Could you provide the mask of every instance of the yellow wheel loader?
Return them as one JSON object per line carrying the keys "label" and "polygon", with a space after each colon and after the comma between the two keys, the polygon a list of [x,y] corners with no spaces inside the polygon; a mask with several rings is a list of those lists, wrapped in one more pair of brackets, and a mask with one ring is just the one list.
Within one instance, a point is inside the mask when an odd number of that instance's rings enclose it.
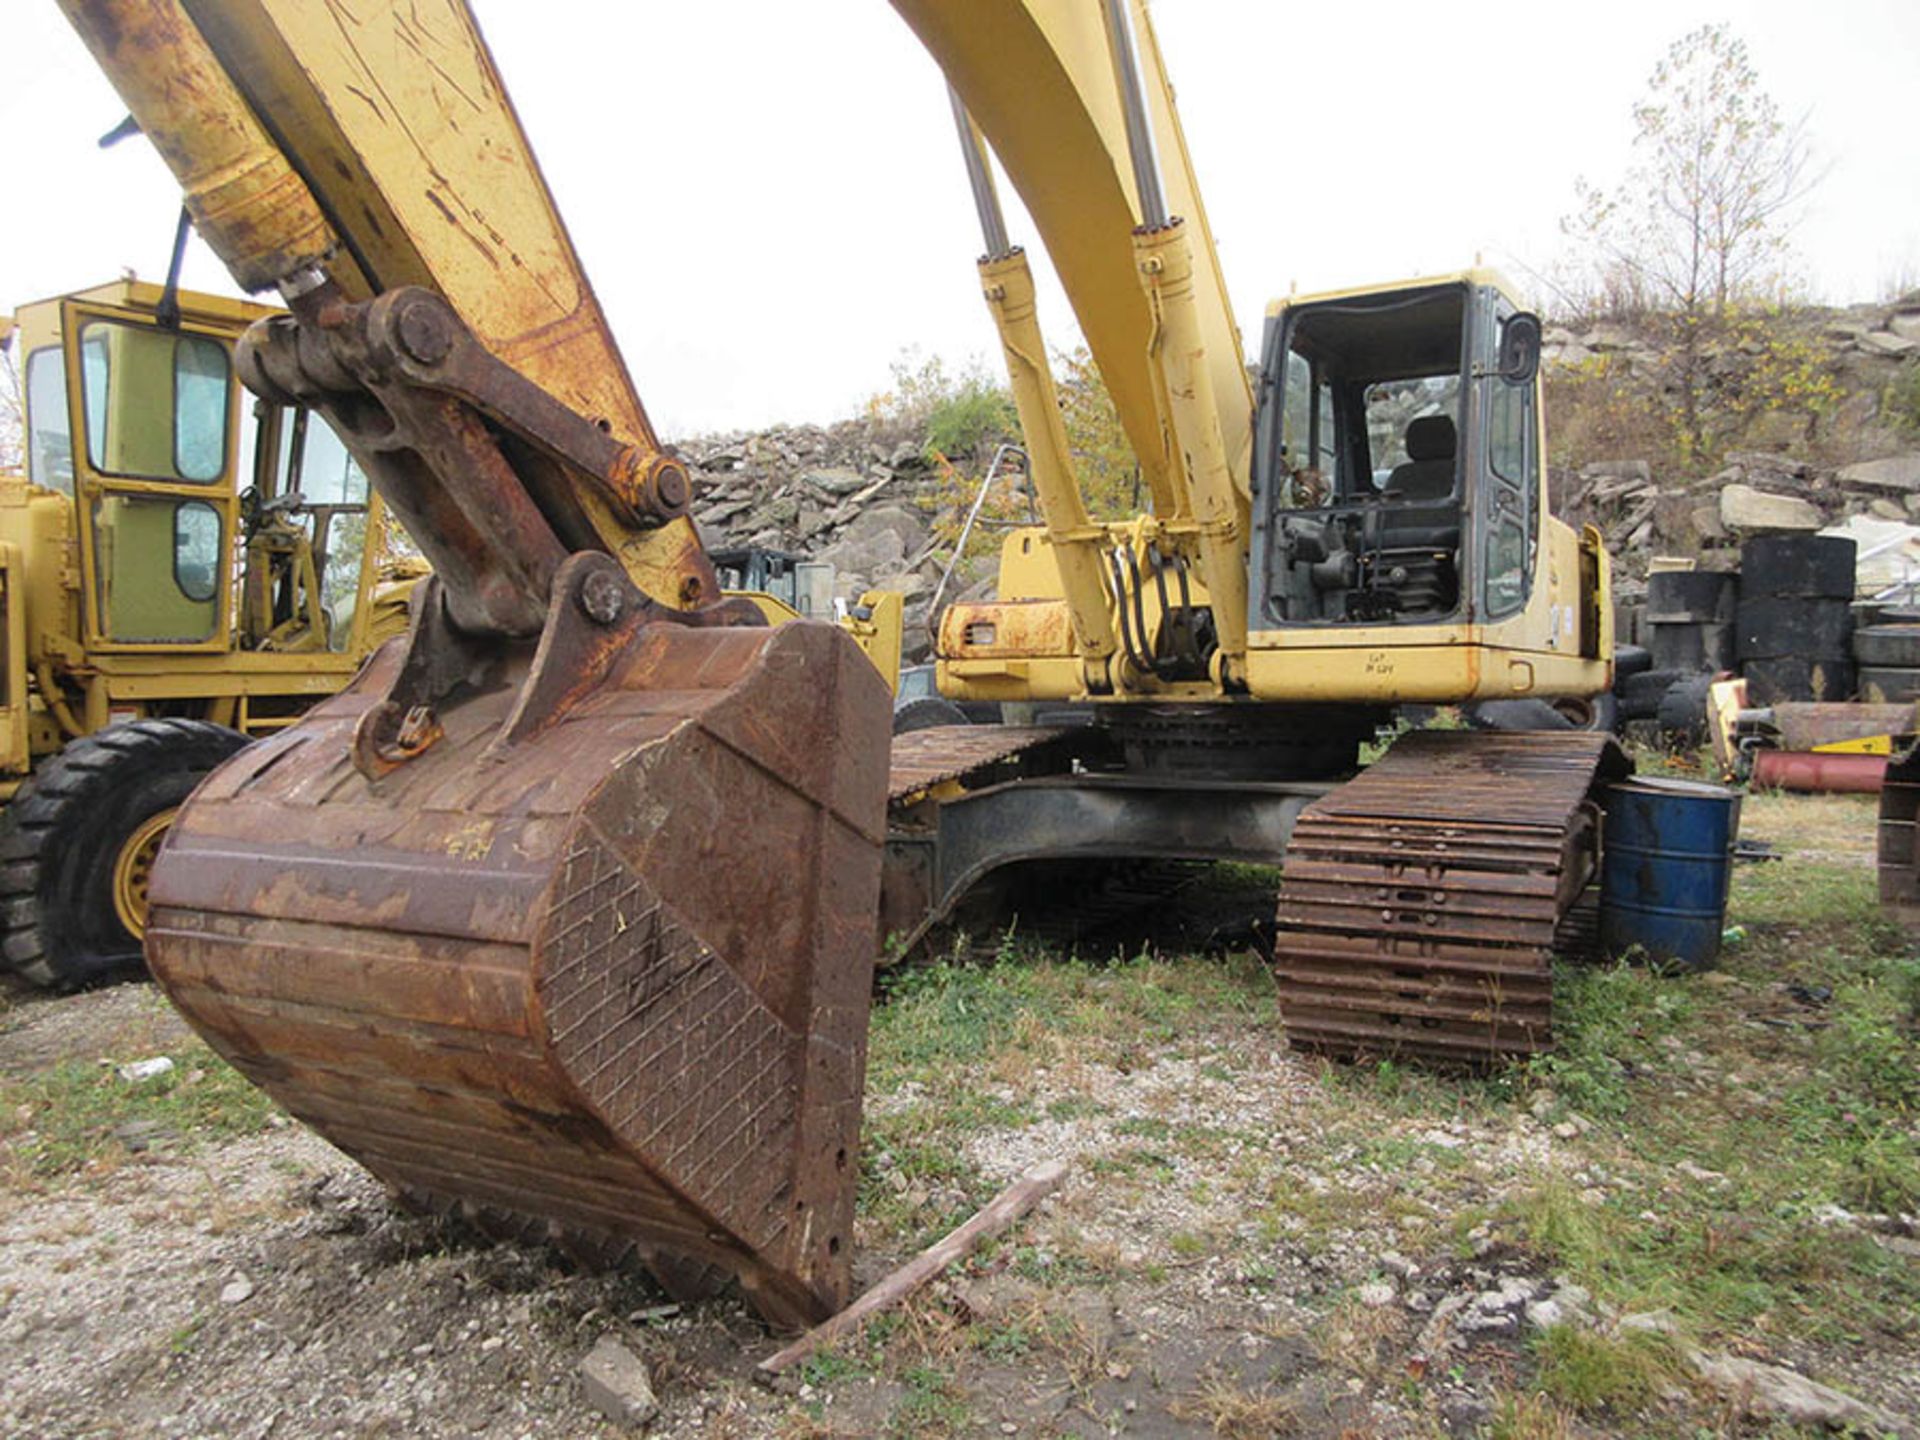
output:
{"label": "yellow wheel loader", "polygon": [[251,738],[286,727],[316,701],[339,690],[376,645],[405,628],[405,593],[423,566],[382,555],[383,506],[333,432],[306,411],[250,402],[233,371],[233,343],[268,307],[125,280],[22,307],[8,329],[22,384],[25,474],[0,474],[0,569],[6,638],[0,688],[0,950],[15,971],[38,985],[79,985],[139,966],[152,867],[170,818],[198,781]]}
{"label": "yellow wheel loader", "polygon": [[[689,475],[657,440],[472,17],[461,0],[371,0],[347,9],[295,0],[59,0],[181,186],[195,226],[242,286],[286,301],[238,342],[234,366],[257,397],[324,417],[433,566],[412,596],[409,623],[337,696],[220,765],[180,808],[152,873],[146,958],[173,1001],[232,1063],[395,1188],[515,1234],[549,1234],[599,1257],[633,1252],[678,1294],[701,1294],[731,1276],[774,1324],[813,1322],[846,1300],[875,933],[922,934],[979,881],[1019,865],[1160,855],[1281,859],[1280,966],[1291,1033],[1311,1043],[1483,1060],[1547,1043],[1549,946],[1592,871],[1592,786],[1621,761],[1604,735],[1411,736],[1354,779],[1358,746],[1394,703],[1604,693],[1610,680],[1604,552],[1546,515],[1536,325],[1493,277],[1470,273],[1277,308],[1253,393],[1152,31],[1139,0],[894,0],[948,77],[987,236],[982,285],[1002,332],[1044,524],[1007,540],[996,601],[950,607],[940,621],[939,688],[951,698],[1086,703],[1100,724],[940,727],[890,739],[888,689],[846,631],[727,595],[687,516]],[[993,203],[989,145],[1037,222],[1141,465],[1150,512],[1095,522],[1080,499],[1034,315],[1032,280]]]}

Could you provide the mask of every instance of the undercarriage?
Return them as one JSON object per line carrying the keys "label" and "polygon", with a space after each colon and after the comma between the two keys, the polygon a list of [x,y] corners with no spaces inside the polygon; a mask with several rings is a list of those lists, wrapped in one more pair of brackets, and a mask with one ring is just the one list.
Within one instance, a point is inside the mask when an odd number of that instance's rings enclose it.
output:
{"label": "undercarriage", "polygon": [[1272,956],[1290,1043],[1328,1053],[1399,1055],[1474,1065],[1523,1057],[1551,1046],[1552,957],[1577,936],[1598,864],[1598,788],[1631,768],[1606,735],[1415,731],[1357,776],[1275,767],[1274,760],[1327,761],[1366,712],[1320,715],[1310,744],[1302,710],[1245,706],[1240,715],[1064,727],[938,727],[895,738],[880,935],[887,955],[906,955],[956,928],[996,929],[1011,923],[1057,937],[1087,932],[1128,908],[1143,913],[1165,904],[1180,880],[1150,862],[1232,861],[1280,868]]}

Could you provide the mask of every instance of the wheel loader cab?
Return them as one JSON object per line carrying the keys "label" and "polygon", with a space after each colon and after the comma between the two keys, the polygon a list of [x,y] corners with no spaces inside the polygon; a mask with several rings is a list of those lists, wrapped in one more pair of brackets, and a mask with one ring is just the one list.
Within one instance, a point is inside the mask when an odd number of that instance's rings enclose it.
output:
{"label": "wheel loader cab", "polygon": [[1465,281],[1289,303],[1270,317],[1263,363],[1255,456],[1254,628],[1404,625],[1498,619],[1525,607],[1532,579],[1539,469],[1533,374],[1503,374],[1497,362],[1504,328],[1517,309],[1495,286]]}
{"label": "wheel loader cab", "polygon": [[73,502],[81,565],[85,644],[99,652],[340,651],[365,648],[354,618],[368,597],[373,567],[362,563],[375,506],[366,479],[332,430],[305,410],[250,401],[233,374],[233,343],[246,325],[272,311],[246,302],[191,296],[176,323],[160,321],[158,288],[126,281],[22,309],[28,480]]}

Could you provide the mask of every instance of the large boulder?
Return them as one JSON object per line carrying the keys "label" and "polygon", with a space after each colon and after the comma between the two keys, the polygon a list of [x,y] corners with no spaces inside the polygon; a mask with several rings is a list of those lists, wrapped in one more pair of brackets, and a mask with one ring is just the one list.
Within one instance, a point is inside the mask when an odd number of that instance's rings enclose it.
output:
{"label": "large boulder", "polygon": [[1787,531],[1818,531],[1823,523],[1823,516],[1813,504],[1797,497],[1767,493],[1745,484],[1727,484],[1719,493],[1720,520],[1728,530],[1750,532]]}
{"label": "large boulder", "polygon": [[1848,465],[1837,471],[1836,479],[1844,486],[1903,492],[1920,491],[1920,454],[1910,454]]}
{"label": "large boulder", "polygon": [[929,537],[926,523],[907,507],[897,504],[884,504],[865,509],[849,521],[841,537],[845,541],[862,541],[884,532],[898,536],[902,555],[915,555],[926,546]]}
{"label": "large boulder", "polygon": [[840,571],[871,575],[899,570],[907,557],[905,545],[898,532],[882,528],[855,536],[850,525],[848,532],[832,543],[820,550],[815,558],[831,563]]}

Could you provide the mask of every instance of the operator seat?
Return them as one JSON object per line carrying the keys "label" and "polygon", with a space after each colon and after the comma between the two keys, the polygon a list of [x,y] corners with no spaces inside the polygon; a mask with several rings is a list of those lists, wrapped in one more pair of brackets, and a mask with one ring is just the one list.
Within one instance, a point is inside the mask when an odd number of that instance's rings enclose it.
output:
{"label": "operator seat", "polygon": [[1432,502],[1450,497],[1454,485],[1457,432],[1452,418],[1443,414],[1415,418],[1406,430],[1405,446],[1409,459],[1391,471],[1386,490],[1411,503]]}
{"label": "operator seat", "polygon": [[1419,417],[1408,425],[1404,444],[1410,459],[1392,469],[1387,485],[1378,542],[1383,549],[1457,550],[1460,542],[1460,510],[1453,494],[1456,469],[1457,430],[1452,419],[1444,414]]}

